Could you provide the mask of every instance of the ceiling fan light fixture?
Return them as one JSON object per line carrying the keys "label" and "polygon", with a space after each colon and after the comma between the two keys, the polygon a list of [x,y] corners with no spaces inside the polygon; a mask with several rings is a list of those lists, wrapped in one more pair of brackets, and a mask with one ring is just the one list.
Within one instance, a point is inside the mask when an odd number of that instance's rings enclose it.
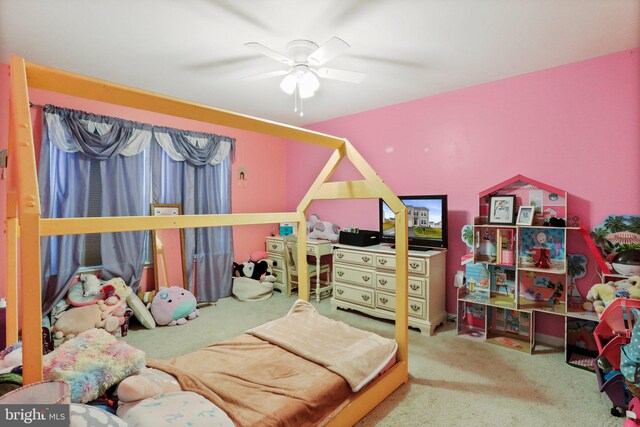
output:
{"label": "ceiling fan light fixture", "polygon": [[308,71],[299,77],[299,84],[300,96],[303,98],[308,98],[313,96],[318,89],[320,85],[318,77],[312,71]]}
{"label": "ceiling fan light fixture", "polygon": [[288,73],[283,79],[280,84],[280,88],[286,93],[290,95],[294,93],[298,78],[292,73]]}

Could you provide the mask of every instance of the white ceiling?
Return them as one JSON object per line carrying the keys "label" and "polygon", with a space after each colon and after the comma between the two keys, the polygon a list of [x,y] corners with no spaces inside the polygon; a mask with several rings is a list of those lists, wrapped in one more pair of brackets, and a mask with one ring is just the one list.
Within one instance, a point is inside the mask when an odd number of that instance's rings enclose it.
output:
{"label": "white ceiling", "polygon": [[[23,56],[30,61],[252,115],[292,124],[303,125],[560,65],[640,46],[640,0],[235,0],[1,0],[0,5],[0,61],[7,63],[11,54]],[[299,117],[293,111],[293,98],[279,90],[279,77],[258,81],[244,81],[241,77],[287,68],[244,47],[245,42],[258,41],[281,53],[289,40],[303,38],[321,44],[336,35],[352,45],[349,50],[328,63],[329,67],[365,72],[368,76],[361,85],[323,80],[316,96],[304,102],[305,117]]]}

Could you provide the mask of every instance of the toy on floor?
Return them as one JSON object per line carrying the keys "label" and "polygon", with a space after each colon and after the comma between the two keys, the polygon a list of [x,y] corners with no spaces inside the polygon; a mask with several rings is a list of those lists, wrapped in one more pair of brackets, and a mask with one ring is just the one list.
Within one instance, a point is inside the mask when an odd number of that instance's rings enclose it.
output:
{"label": "toy on floor", "polygon": [[84,274],[80,274],[80,283],[82,284],[83,294],[84,297],[88,297],[94,295],[99,295],[102,284],[96,275],[82,273]]}
{"label": "toy on floor", "polygon": [[262,259],[257,262],[249,261],[240,264],[233,262],[233,277],[246,277],[263,282],[275,282],[276,278],[273,274],[272,267],[275,263],[269,259]]}
{"label": "toy on floor", "polygon": [[64,341],[70,339],[83,332],[93,328],[101,328],[112,334],[116,333],[120,326],[124,324],[125,320],[126,303],[117,296],[113,295],[105,300],[99,300],[97,304],[93,304],[80,307],[75,307],[68,310],[61,314],[57,321],[52,325],[52,332],[54,336],[54,342],[57,346]]}
{"label": "toy on floor", "polygon": [[117,392],[118,400],[123,403],[128,403],[138,401],[165,393],[182,391],[177,379],[169,374],[159,370],[151,368],[145,368],[137,373],[128,377],[121,381],[117,388]]}
{"label": "toy on floor", "polygon": [[5,373],[9,372],[14,368],[22,364],[22,344],[23,343],[19,342],[6,348],[0,352],[0,373]]}
{"label": "toy on floor", "polygon": [[335,224],[328,221],[321,221],[319,216],[316,214],[310,214],[307,220],[307,230],[309,238],[318,239],[328,240],[334,242],[338,242],[339,238],[340,227]]}
{"label": "toy on floor", "polygon": [[184,325],[188,320],[192,320],[199,316],[199,312],[196,307],[197,302],[192,293],[185,289],[175,286],[167,288],[160,288],[151,305],[150,311],[154,318],[157,325],[163,326]]}

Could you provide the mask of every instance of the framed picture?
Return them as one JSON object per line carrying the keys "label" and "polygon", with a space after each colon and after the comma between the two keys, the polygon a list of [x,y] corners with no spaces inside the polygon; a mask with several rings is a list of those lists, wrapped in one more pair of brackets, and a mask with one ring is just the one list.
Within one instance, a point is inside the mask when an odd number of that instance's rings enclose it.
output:
{"label": "framed picture", "polygon": [[515,216],[515,195],[503,195],[501,196],[491,196],[489,204],[489,215],[488,220],[489,224],[514,224]]}
{"label": "framed picture", "polygon": [[522,225],[527,226],[532,225],[535,214],[534,209],[535,211],[535,206],[520,206],[517,218],[516,225]]}

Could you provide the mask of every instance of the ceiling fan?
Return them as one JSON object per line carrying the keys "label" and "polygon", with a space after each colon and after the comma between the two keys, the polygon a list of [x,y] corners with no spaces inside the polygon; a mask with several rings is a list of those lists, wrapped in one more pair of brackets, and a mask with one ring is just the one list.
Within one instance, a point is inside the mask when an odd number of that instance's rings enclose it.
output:
{"label": "ceiling fan", "polygon": [[288,70],[279,70],[247,77],[243,80],[252,81],[273,77],[284,76],[279,86],[284,92],[295,96],[295,111],[300,111],[300,115],[303,116],[302,107],[302,99],[313,97],[320,85],[319,78],[330,79],[353,83],[360,83],[367,77],[365,73],[323,67],[317,68],[339,55],[351,46],[338,37],[333,37],[321,46],[309,40],[293,40],[286,45],[286,55],[271,49],[257,42],[250,42],[245,44],[246,47],[288,66]]}

